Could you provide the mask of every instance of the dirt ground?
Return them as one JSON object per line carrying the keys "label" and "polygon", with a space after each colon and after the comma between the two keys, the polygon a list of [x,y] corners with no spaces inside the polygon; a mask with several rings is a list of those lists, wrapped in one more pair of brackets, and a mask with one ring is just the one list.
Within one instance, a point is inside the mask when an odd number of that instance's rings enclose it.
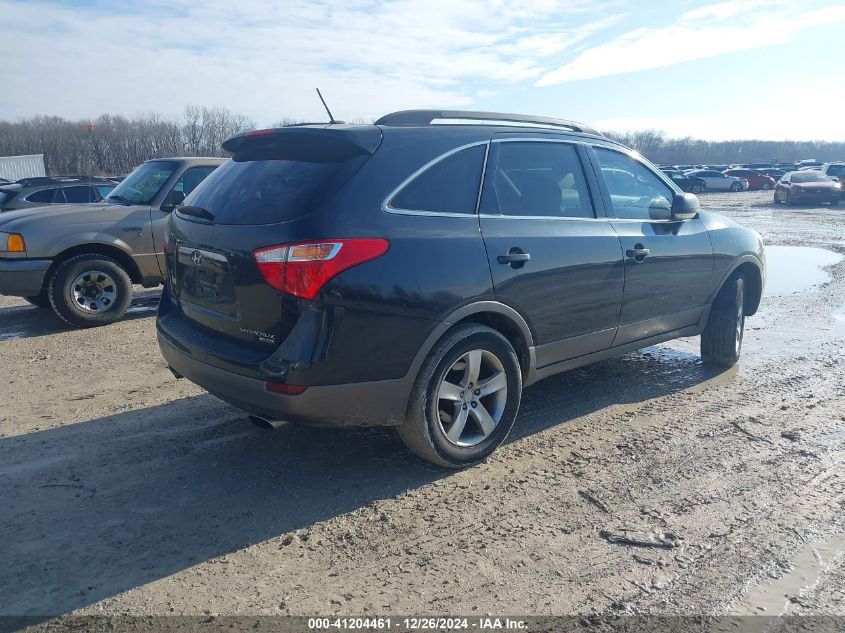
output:
{"label": "dirt ground", "polygon": [[[697,339],[680,340],[550,378],[528,389],[511,439],[488,462],[463,472],[448,472],[424,465],[388,430],[312,430],[287,426],[273,433],[251,425],[240,412],[166,371],[155,341],[156,290],[140,294],[125,322],[94,330],[68,330],[49,312],[0,296],[0,615],[103,614],[740,614],[845,614],[845,260],[826,268],[827,282],[765,298],[759,313],[750,319],[740,365],[722,374],[700,364]],[[768,245],[811,246],[845,254],[845,208],[775,208],[768,193],[702,195],[703,204],[759,231]],[[781,267],[805,286],[811,282],[804,253],[782,249]],[[640,547],[619,542],[619,536],[641,542]]]}

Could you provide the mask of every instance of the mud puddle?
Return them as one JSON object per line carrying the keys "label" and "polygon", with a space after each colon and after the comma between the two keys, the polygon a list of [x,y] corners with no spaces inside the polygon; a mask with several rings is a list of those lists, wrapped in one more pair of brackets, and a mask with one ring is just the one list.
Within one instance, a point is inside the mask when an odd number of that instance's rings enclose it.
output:
{"label": "mud puddle", "polygon": [[809,247],[789,246],[767,246],[766,251],[767,275],[764,296],[784,296],[807,291],[830,281],[832,276],[823,269],[836,264],[843,260],[842,255],[825,249]]}
{"label": "mud puddle", "polygon": [[837,560],[845,556],[845,529],[824,540],[806,545],[793,556],[789,563],[790,571],[778,578],[765,581],[754,588],[742,599],[732,611],[732,615],[760,615],[777,616],[786,614],[793,603],[801,603],[802,596],[818,584]]}

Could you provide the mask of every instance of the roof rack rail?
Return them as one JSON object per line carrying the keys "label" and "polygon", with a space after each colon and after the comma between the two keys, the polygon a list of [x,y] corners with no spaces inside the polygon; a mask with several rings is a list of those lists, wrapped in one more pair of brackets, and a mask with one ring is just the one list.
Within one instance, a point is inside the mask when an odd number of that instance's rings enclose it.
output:
{"label": "roof rack rail", "polygon": [[599,132],[593,128],[584,124],[564,119],[515,114],[488,112],[452,110],[404,110],[385,115],[376,121],[374,125],[397,126],[424,126],[433,124],[436,120],[459,120],[530,124],[541,126],[565,128],[577,132],[602,136]]}

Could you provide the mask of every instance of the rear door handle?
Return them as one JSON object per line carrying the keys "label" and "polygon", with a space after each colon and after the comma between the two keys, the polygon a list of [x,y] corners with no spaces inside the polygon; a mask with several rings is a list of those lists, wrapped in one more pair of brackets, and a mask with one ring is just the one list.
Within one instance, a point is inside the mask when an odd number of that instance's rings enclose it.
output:
{"label": "rear door handle", "polygon": [[641,244],[636,244],[633,249],[626,250],[626,256],[631,259],[638,263],[642,262],[650,253],[650,249]]}
{"label": "rear door handle", "polygon": [[511,252],[505,255],[499,255],[497,259],[498,263],[503,264],[523,264],[531,260],[530,254],[521,252]]}

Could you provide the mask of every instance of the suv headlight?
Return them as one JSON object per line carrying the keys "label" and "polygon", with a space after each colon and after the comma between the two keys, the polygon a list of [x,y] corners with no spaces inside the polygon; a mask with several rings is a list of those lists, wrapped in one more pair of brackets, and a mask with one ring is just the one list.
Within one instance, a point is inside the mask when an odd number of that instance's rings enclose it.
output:
{"label": "suv headlight", "polygon": [[14,233],[0,232],[0,252],[17,252],[21,253],[26,251],[25,242],[23,236],[18,233]]}

